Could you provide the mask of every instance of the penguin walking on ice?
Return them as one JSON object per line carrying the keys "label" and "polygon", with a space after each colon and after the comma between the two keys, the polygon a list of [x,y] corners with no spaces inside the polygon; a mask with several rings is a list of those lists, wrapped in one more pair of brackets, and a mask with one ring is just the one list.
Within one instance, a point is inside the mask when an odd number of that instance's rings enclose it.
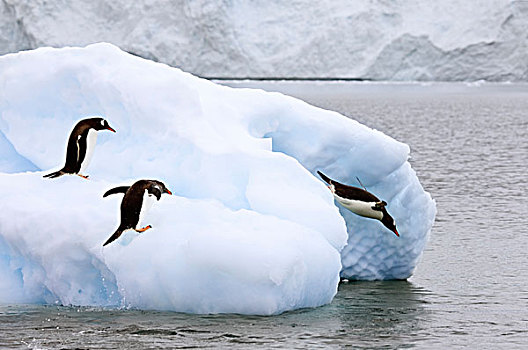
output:
{"label": "penguin walking on ice", "polygon": [[111,127],[105,119],[97,117],[80,120],[75,126],[69,137],[67,146],[66,161],[64,167],[58,171],[42,176],[48,178],[56,178],[66,174],[75,174],[85,179],[89,179],[87,175],[82,175],[90,161],[95,147],[97,136],[97,132],[103,130],[109,130],[115,133],[116,131]]}
{"label": "penguin walking on ice", "polygon": [[320,177],[327,183],[329,188],[337,201],[346,208],[358,215],[379,220],[386,227],[399,237],[399,234],[396,228],[394,220],[389,214],[385,208],[387,204],[386,202],[379,199],[371,193],[363,189],[356,187],[345,185],[329,178],[321,172],[317,171]]}
{"label": "penguin walking on ice", "polygon": [[142,220],[144,219],[145,215],[155,200],[159,201],[163,193],[172,194],[161,181],[154,180],[139,180],[131,186],[123,186],[112,188],[105,193],[103,197],[118,193],[125,193],[121,203],[121,219],[120,224],[115,233],[102,245],[105,246],[119,238],[124,231],[131,229],[141,233],[153,227],[150,225],[140,228]]}

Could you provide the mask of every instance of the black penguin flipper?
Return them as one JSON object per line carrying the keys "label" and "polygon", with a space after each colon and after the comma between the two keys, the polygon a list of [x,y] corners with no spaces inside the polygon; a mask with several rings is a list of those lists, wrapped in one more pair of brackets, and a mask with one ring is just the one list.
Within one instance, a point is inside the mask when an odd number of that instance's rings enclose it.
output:
{"label": "black penguin flipper", "polygon": [[118,229],[103,245],[104,246],[105,246],[114,241],[118,238],[120,237],[124,230]]}
{"label": "black penguin flipper", "polygon": [[68,140],[66,156],[66,161],[63,170],[69,173],[77,173],[80,169],[80,163],[78,163],[79,151],[78,142],[78,136],[75,128],[71,134]]}
{"label": "black penguin flipper", "polygon": [[76,161],[76,172],[79,172],[81,168],[82,162],[85,160],[87,152],[87,140],[89,129],[87,129],[80,135],[82,136],[78,138],[77,143],[78,149],[78,153]]}
{"label": "black penguin flipper", "polygon": [[59,177],[65,174],[64,173],[62,170],[60,170],[43,176],[45,178],[50,178],[50,179]]}
{"label": "black penguin flipper", "polygon": [[120,186],[111,189],[104,193],[103,198],[113,194],[122,193],[126,193],[130,187],[131,186]]}

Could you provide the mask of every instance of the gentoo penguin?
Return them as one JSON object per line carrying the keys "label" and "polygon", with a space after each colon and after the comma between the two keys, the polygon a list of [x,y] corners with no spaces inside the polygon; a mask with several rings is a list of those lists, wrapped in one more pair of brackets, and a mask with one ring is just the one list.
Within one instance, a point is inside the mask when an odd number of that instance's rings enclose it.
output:
{"label": "gentoo penguin", "polygon": [[153,227],[149,225],[139,229],[142,220],[155,199],[159,201],[163,193],[172,194],[161,181],[153,180],[139,180],[131,186],[122,186],[111,189],[106,192],[103,197],[118,193],[125,193],[121,203],[121,221],[119,226],[115,233],[102,245],[105,246],[118,238],[126,230],[133,229],[138,232],[143,232]]}
{"label": "gentoo penguin", "polygon": [[54,178],[59,177],[65,174],[75,174],[86,179],[89,177],[82,174],[90,162],[96,142],[97,136],[97,131],[104,130],[109,130],[115,133],[115,130],[109,126],[108,122],[105,119],[98,117],[81,120],[77,123],[70,134],[67,146],[66,162],[63,168],[58,171],[45,175],[46,178]]}
{"label": "gentoo penguin", "polygon": [[345,207],[354,213],[361,216],[376,219],[382,222],[384,226],[399,236],[394,220],[385,209],[387,203],[379,199],[374,195],[363,189],[342,184],[329,178],[318,170],[317,172],[326,183],[337,201]]}

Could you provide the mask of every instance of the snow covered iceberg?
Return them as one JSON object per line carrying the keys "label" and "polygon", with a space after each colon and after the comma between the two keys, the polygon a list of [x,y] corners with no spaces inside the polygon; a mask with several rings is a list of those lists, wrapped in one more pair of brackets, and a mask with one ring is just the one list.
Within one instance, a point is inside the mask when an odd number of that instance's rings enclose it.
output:
{"label": "snow covered iceberg", "polygon": [[[340,276],[361,279],[407,278],[411,275],[424,248],[435,214],[434,203],[419,183],[407,160],[409,147],[337,113],[316,108],[292,97],[250,89],[233,89],[202,80],[180,70],[132,56],[109,44],[95,44],[85,48],[39,49],[0,57],[0,201],[0,303],[30,302],[134,307],[201,313],[232,312],[250,314],[273,314],[298,308],[318,306],[332,301]],[[107,247],[101,246],[117,226],[120,195],[102,199],[104,191],[117,185],[129,185],[141,178],[154,178],[163,181],[175,196],[165,196],[152,208],[147,220],[154,228],[140,235],[128,233]],[[64,176],[55,180],[43,179],[42,175],[63,165],[67,135],[77,120],[94,115],[103,115],[118,132],[100,134],[87,181],[75,176]],[[362,218],[335,206],[330,192],[315,175],[318,169],[345,183],[353,183],[356,176],[372,191],[389,203],[389,212],[395,217],[401,237],[397,238],[377,221]]]}

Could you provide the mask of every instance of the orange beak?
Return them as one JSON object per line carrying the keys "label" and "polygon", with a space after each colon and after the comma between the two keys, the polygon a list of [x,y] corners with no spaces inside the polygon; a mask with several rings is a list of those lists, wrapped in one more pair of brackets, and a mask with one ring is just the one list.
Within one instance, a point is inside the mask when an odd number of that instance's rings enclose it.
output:
{"label": "orange beak", "polygon": [[395,233],[395,235],[399,237],[400,236],[397,230],[395,228],[393,232]]}
{"label": "orange beak", "polygon": [[115,133],[116,131],[112,128],[109,126],[107,129]]}
{"label": "orange beak", "polygon": [[170,195],[172,195],[172,192],[171,191],[167,189],[167,193]]}

